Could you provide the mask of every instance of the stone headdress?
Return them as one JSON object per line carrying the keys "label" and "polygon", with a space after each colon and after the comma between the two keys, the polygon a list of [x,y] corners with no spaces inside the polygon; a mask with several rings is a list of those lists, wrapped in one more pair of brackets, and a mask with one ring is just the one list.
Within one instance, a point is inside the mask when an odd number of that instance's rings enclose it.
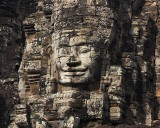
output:
{"label": "stone headdress", "polygon": [[64,38],[66,38],[65,42],[69,38],[73,36],[81,36],[83,35],[88,36],[92,36],[98,38],[107,42],[110,36],[113,22],[113,13],[108,4],[107,0],[55,0],[54,2],[53,13],[51,19],[53,27],[52,41],[54,44],[57,40],[59,44],[60,43],[64,43],[59,41],[59,39]]}

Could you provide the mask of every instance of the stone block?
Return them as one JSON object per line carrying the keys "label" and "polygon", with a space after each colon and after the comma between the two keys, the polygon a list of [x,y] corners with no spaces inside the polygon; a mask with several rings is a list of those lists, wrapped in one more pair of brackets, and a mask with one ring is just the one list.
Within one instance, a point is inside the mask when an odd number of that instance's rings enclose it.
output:
{"label": "stone block", "polygon": [[157,86],[155,91],[155,95],[156,97],[160,97],[160,86]]}
{"label": "stone block", "polygon": [[27,127],[28,125],[27,118],[26,114],[20,114],[22,115],[17,115],[15,119],[15,124],[16,122],[17,126],[22,127]]}
{"label": "stone block", "polygon": [[103,114],[103,104],[104,104],[102,99],[97,99],[99,98],[95,99],[91,99],[87,100],[87,111],[89,118],[94,119],[101,119],[103,115],[102,112]]}
{"label": "stone block", "polygon": [[52,121],[60,119],[59,113],[56,111],[44,111],[44,118],[47,120]]}
{"label": "stone block", "polygon": [[121,113],[121,109],[118,107],[110,107],[110,113]]}
{"label": "stone block", "polygon": [[155,55],[156,57],[160,56],[160,47],[157,47],[155,50]]}
{"label": "stone block", "polygon": [[38,83],[32,83],[34,84],[30,84],[30,91],[31,95],[39,95],[39,92],[40,88]]}
{"label": "stone block", "polygon": [[64,120],[56,120],[54,121],[49,121],[49,125],[54,128],[54,127],[57,128],[63,128],[65,123]]}
{"label": "stone block", "polygon": [[160,57],[156,57],[155,62],[155,66],[160,66]]}

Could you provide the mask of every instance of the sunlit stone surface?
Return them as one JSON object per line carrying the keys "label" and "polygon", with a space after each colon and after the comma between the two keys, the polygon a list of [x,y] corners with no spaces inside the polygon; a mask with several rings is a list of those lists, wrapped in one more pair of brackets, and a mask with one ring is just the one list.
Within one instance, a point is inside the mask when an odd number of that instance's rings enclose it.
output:
{"label": "sunlit stone surface", "polygon": [[160,49],[159,45],[160,39],[159,29],[160,24],[159,19],[160,7],[160,2],[155,0],[134,0],[130,1],[122,0],[14,0],[1,0],[0,3],[0,128],[93,128],[100,127],[105,128],[120,127],[133,128],[138,127],[142,128],[153,127],[160,127],[160,112],[159,108],[160,100],[160,56]]}

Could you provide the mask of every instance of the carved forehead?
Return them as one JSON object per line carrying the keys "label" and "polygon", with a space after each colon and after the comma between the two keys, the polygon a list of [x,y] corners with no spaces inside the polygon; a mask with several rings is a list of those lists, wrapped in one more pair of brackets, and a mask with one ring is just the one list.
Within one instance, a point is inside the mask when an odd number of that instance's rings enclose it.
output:
{"label": "carved forehead", "polygon": [[62,37],[57,40],[54,41],[54,43],[55,45],[53,46],[59,46],[57,47],[62,46],[73,46],[77,45],[75,46],[84,45],[89,45],[89,44],[94,46],[95,45],[99,44],[97,43],[101,44],[104,44],[104,40],[101,39],[97,37],[93,36],[80,35],[80,36],[65,37]]}
{"label": "carved forehead", "polygon": [[72,29],[68,29],[56,32],[52,34],[52,38],[53,44],[56,44],[57,46],[68,45],[72,46],[73,45],[81,45],[90,44],[105,43],[106,36],[104,37],[103,38],[103,34],[99,34],[96,30],[87,28],[74,29],[70,28]]}
{"label": "carved forehead", "polygon": [[71,46],[78,45],[84,45],[90,42],[87,42],[87,36],[73,36],[75,37],[71,37],[69,41],[69,45]]}

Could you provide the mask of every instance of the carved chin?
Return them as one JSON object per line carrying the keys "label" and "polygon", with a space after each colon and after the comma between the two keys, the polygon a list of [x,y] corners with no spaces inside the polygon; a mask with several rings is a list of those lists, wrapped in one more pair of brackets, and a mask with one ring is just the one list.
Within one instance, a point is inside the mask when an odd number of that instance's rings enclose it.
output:
{"label": "carved chin", "polygon": [[82,84],[80,83],[84,84],[82,83],[88,83],[90,81],[86,78],[65,78],[65,79],[58,81],[62,84]]}

